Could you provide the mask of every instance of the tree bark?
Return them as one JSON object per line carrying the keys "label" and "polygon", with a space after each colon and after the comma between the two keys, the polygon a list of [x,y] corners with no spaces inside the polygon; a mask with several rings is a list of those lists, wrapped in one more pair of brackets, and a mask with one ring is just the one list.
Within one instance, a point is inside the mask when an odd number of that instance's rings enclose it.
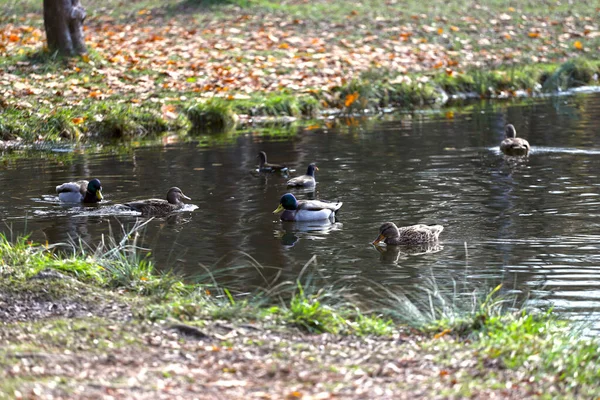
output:
{"label": "tree bark", "polygon": [[48,47],[51,52],[56,52],[63,56],[81,55],[87,53],[84,39],[83,28],[83,22],[86,16],[85,10],[81,5],[80,0],[43,0],[44,16],[44,22],[47,39]]}

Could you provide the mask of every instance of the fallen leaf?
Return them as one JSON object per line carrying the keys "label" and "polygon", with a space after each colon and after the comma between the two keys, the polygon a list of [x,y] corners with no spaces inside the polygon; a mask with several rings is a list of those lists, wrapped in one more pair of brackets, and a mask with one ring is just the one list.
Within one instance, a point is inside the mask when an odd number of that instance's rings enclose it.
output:
{"label": "fallen leaf", "polygon": [[355,93],[349,94],[347,95],[345,99],[345,107],[350,107],[359,97],[359,93],[357,92],[353,92]]}
{"label": "fallen leaf", "polygon": [[[446,329],[441,332],[434,335],[434,339],[438,339],[446,335],[452,331],[450,329]],[[452,114],[453,116],[453,113]]]}

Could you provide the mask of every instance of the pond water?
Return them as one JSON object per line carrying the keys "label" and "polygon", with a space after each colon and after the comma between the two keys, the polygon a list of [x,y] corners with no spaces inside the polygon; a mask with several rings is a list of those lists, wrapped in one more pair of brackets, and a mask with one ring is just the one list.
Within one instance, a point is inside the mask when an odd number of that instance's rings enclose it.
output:
{"label": "pond water", "polygon": [[[5,153],[0,173],[2,232],[31,233],[33,240],[58,244],[77,237],[92,245],[100,241],[101,235],[134,225],[137,216],[106,212],[112,205],[134,199],[165,196],[168,187],[179,186],[198,209],[149,222],[142,240],[160,267],[178,269],[192,276],[231,267],[230,273],[218,274],[222,284],[242,292],[286,280],[295,280],[307,262],[312,273],[324,282],[338,282],[360,296],[410,296],[438,291],[450,301],[466,302],[473,291],[487,292],[502,282],[504,292],[535,304],[550,305],[569,316],[595,322],[600,319],[600,94],[502,103],[480,103],[449,113],[416,113],[369,120],[367,124],[341,123],[339,128],[305,130],[289,136],[242,135],[224,144],[175,143],[157,147],[138,148],[120,153],[49,155],[38,151],[23,159],[10,160]],[[256,174],[256,154],[263,149],[271,162],[284,162],[297,171],[290,175],[303,174],[309,162],[318,163],[316,192],[293,191],[297,197],[344,201],[336,223],[319,226],[283,223],[273,213],[281,195],[289,191],[281,174]],[[377,250],[370,243],[377,237],[379,225],[387,220],[403,225],[421,223],[445,225],[438,251],[421,254]],[[94,177],[102,181],[106,204],[97,208],[64,207],[52,201],[55,186],[66,181]],[[523,160],[506,159],[496,150],[508,122],[515,124],[519,136],[527,138],[533,147],[530,156]]]}

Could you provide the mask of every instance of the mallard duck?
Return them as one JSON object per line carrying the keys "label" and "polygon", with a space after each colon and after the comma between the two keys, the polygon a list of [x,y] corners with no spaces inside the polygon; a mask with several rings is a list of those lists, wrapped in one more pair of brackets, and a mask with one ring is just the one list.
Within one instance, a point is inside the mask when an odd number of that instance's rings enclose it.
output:
{"label": "mallard duck", "polygon": [[125,203],[124,205],[130,209],[136,211],[141,212],[142,216],[155,216],[166,215],[183,207],[184,205],[181,199],[191,200],[189,197],[185,196],[181,190],[176,187],[171,187],[167,193],[167,200],[159,199],[149,199]]}
{"label": "mallard duck", "polygon": [[313,162],[308,166],[306,175],[299,176],[288,180],[287,185],[290,186],[299,186],[310,187],[315,186],[316,183],[314,175],[315,170],[319,170]]}
{"label": "mallard duck", "polygon": [[378,238],[372,243],[375,245],[382,241],[389,245],[420,245],[426,243],[436,242],[440,234],[444,228],[440,225],[421,225],[421,224],[403,227],[398,228],[393,222],[386,222],[380,226],[379,233],[380,231]]}
{"label": "mallard duck", "polygon": [[93,179],[89,181],[84,180],[64,183],[55,187],[60,201],[72,203],[97,203],[103,199],[101,182],[97,179]]}
{"label": "mallard duck", "polygon": [[272,213],[278,213],[283,211],[280,218],[284,221],[313,221],[330,219],[334,216],[336,211],[340,209],[343,203],[341,202],[328,202],[316,200],[304,200],[298,201],[293,194],[287,193],[281,197],[279,207]]}
{"label": "mallard duck", "polygon": [[522,138],[516,138],[516,131],[515,127],[511,124],[507,124],[505,128],[505,132],[506,138],[502,141],[500,145],[500,149],[504,154],[512,156],[524,156],[528,155],[530,148],[528,141]]}
{"label": "mallard duck", "polygon": [[267,156],[265,152],[264,151],[260,151],[257,156],[258,159],[259,157],[259,171],[262,172],[286,172],[288,171],[288,167],[284,165],[276,164],[272,164],[267,162]]}

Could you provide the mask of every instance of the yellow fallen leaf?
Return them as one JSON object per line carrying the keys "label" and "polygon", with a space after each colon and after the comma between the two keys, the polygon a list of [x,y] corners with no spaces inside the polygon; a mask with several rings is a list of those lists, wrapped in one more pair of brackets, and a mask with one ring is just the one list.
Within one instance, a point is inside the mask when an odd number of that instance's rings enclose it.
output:
{"label": "yellow fallen leaf", "polygon": [[539,32],[529,32],[528,35],[529,37],[534,38],[538,38],[540,36]]}
{"label": "yellow fallen leaf", "polygon": [[443,34],[444,31],[443,28],[438,28],[437,32],[439,35]]}
{"label": "yellow fallen leaf", "polygon": [[80,124],[84,122],[84,118],[80,117],[75,117],[77,118],[72,118],[71,122],[74,124]]}
{"label": "yellow fallen leaf", "polygon": [[575,41],[574,43],[574,47],[578,50],[582,50],[583,48],[583,46],[581,42],[579,41]]}
{"label": "yellow fallen leaf", "polygon": [[448,119],[453,119],[454,117],[454,112],[452,111],[448,111],[445,113],[445,117]]}

